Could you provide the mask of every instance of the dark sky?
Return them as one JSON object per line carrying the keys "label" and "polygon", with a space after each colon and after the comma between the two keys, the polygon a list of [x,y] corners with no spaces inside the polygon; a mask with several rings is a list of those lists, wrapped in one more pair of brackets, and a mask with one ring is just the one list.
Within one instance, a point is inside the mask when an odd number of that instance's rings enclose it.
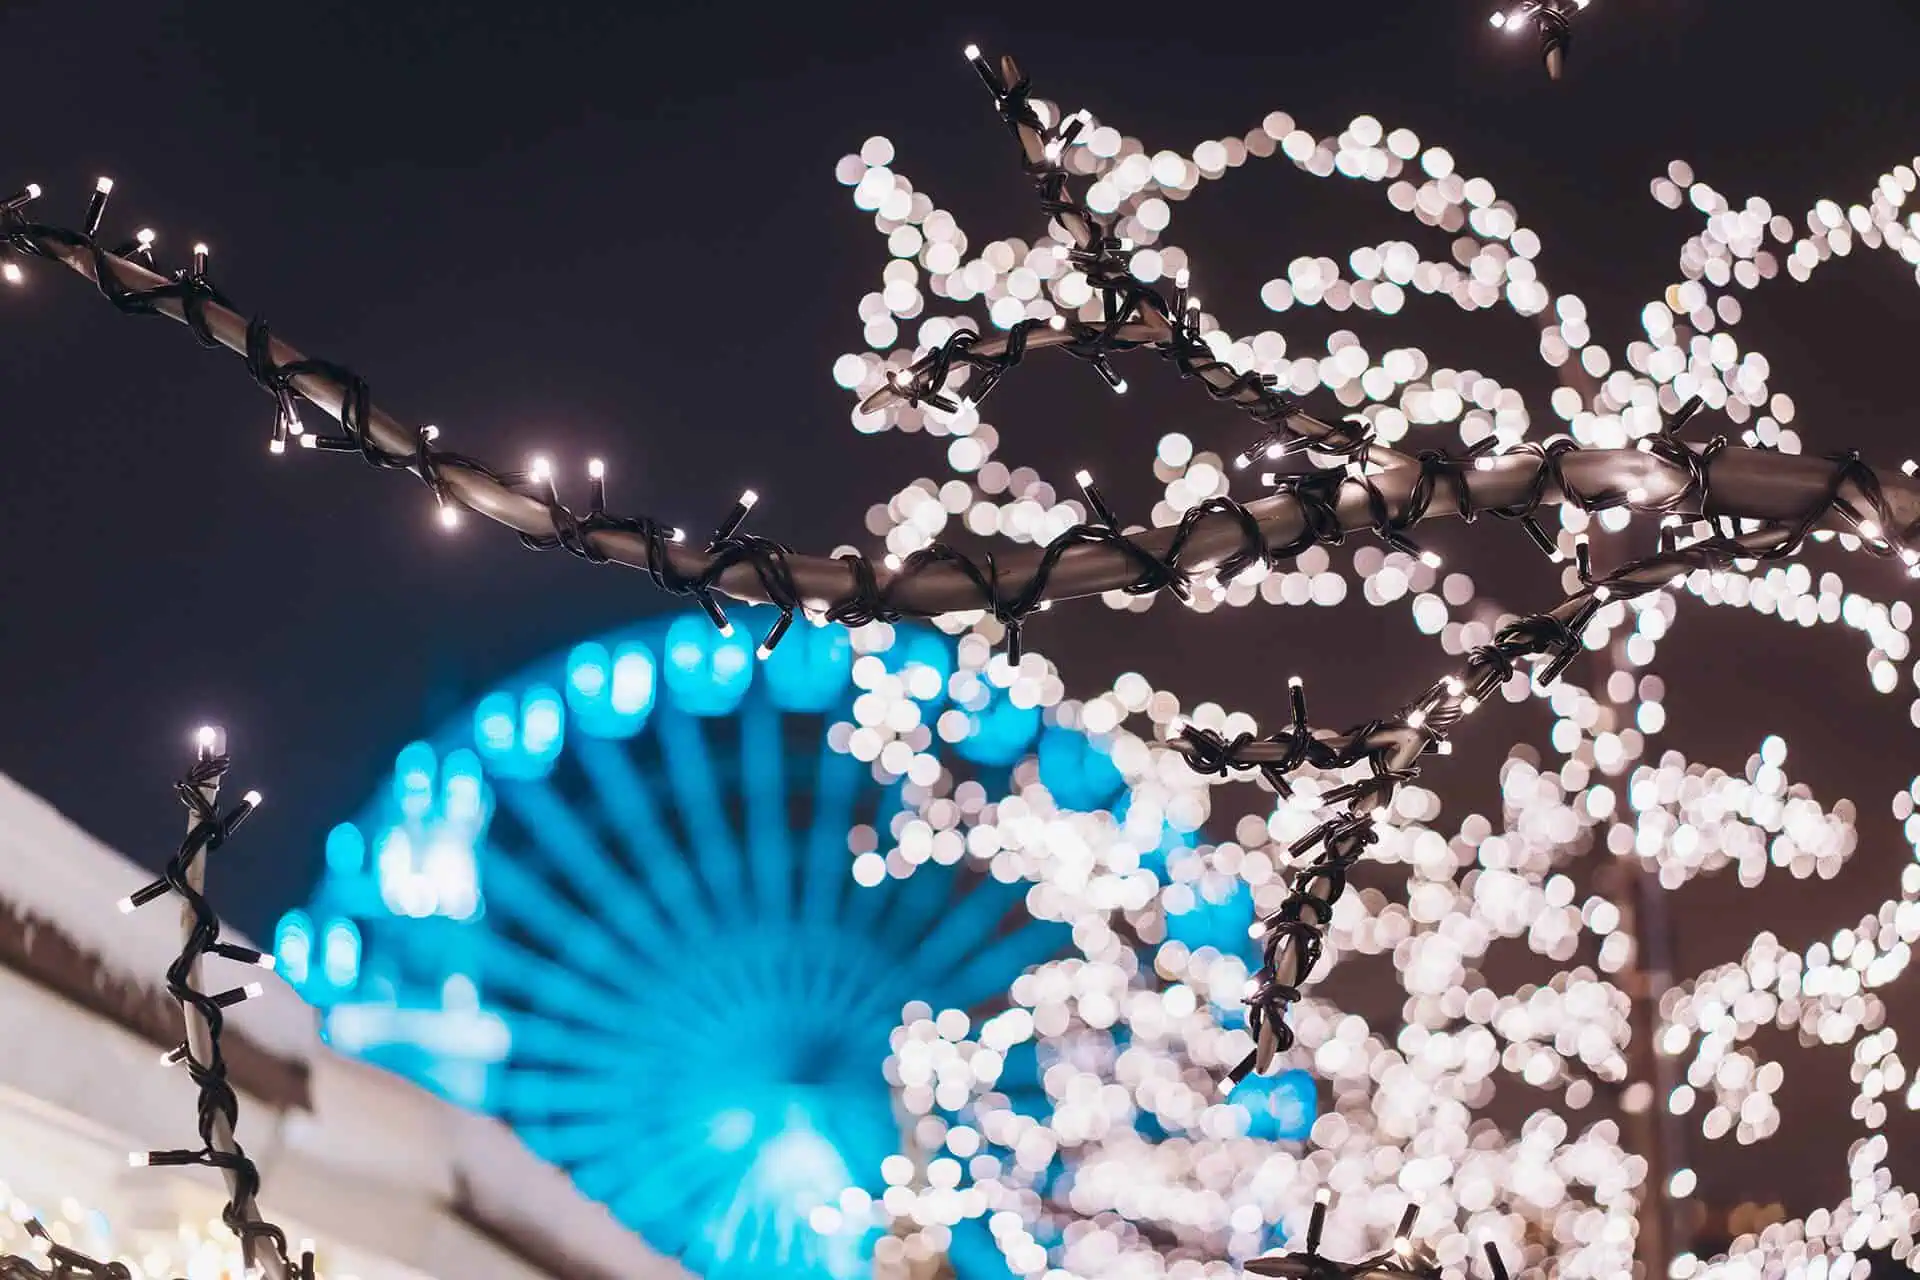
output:
{"label": "dark sky", "polygon": [[[170,262],[195,238],[211,242],[219,285],[304,350],[356,366],[388,409],[443,426],[453,446],[512,466],[536,446],[563,460],[608,457],[619,505],[697,527],[749,484],[766,496],[752,528],[814,551],[858,537],[865,505],[940,467],[923,437],[856,437],[829,364],[860,341],[855,304],[875,283],[885,250],[831,169],[871,133],[893,137],[914,182],[958,214],[974,243],[1041,228],[1032,198],[960,46],[1018,53],[1044,95],[1093,110],[1156,148],[1243,133],[1276,107],[1323,135],[1365,110],[1447,146],[1543,232],[1548,283],[1588,298],[1600,340],[1621,347],[1699,220],[1654,206],[1646,186],[1677,155],[1737,201],[1758,193],[1796,219],[1817,196],[1863,201],[1879,173],[1920,151],[1920,10],[1908,0],[1598,0],[1581,25],[1569,81],[1549,84],[1532,52],[1489,31],[1483,0],[980,6],[302,5],[146,3],[11,3],[0,14],[9,101],[3,185],[46,184],[45,217],[75,222],[96,173],[116,177],[109,227],[157,226]],[[640,575],[527,553],[499,529],[439,535],[422,488],[343,457],[268,457],[269,406],[229,355],[201,353],[177,325],[121,317],[67,274],[45,267],[0,300],[0,530],[0,767],[130,855],[157,864],[181,821],[169,791],[191,725],[215,717],[232,728],[239,781],[263,787],[271,804],[219,880],[222,905],[256,932],[310,885],[326,826],[357,805],[403,743],[524,661],[664,604]],[[1794,943],[1851,922],[1887,894],[1908,851],[1884,815],[1915,759],[1903,703],[1867,689],[1861,638],[1721,615],[1687,621],[1661,657],[1676,725],[1670,743],[1735,770],[1770,731],[1795,744],[1789,773],[1858,802],[1872,822],[1857,872],[1813,895],[1729,900]],[[1052,614],[1031,636],[1085,693],[1133,665],[1183,694],[1275,715],[1274,677],[1298,668],[1319,691],[1316,719],[1348,724],[1395,706],[1438,668],[1399,608],[1116,619],[1098,606]],[[1739,334],[1768,353],[1813,449],[1860,448],[1889,466],[1913,450],[1909,385],[1920,290],[1892,255],[1862,252],[1802,286],[1765,291]],[[1150,505],[1149,441],[1176,426],[1223,453],[1245,443],[1247,427],[1145,358],[1118,403],[1081,367],[1034,361],[989,406],[1013,457],[1060,469],[1114,455],[1110,493],[1136,514]],[[1266,326],[1257,287],[1294,257],[1422,231],[1366,190],[1309,180],[1271,161],[1204,187],[1175,222],[1230,329]],[[1544,394],[1531,328],[1505,310],[1473,318],[1429,301],[1396,322],[1436,354]],[[1557,585],[1511,529],[1481,526],[1437,539],[1510,607],[1547,604]],[[1537,711],[1474,726],[1436,781],[1477,797],[1512,736],[1544,737]],[[1280,319],[1298,351],[1340,324],[1379,334],[1382,321],[1312,312]],[[1683,965],[1731,957],[1732,935],[1684,916]],[[1847,580],[1886,599],[1901,587],[1892,571],[1854,561]],[[1204,665],[1167,660],[1175,642],[1220,656]]]}

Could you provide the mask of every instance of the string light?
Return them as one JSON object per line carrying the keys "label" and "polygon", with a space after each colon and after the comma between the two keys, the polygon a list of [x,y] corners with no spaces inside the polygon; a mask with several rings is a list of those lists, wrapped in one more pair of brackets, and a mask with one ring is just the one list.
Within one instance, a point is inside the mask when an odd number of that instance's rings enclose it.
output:
{"label": "string light", "polygon": [[[891,613],[935,616],[968,607],[963,594],[971,583],[977,599],[988,593],[985,571],[949,547],[927,547],[900,562],[881,597],[876,580],[847,575],[844,561],[795,556],[764,540],[717,539],[703,560],[675,562],[650,520],[626,518],[580,521],[550,496],[543,514],[502,502],[488,511],[516,526],[529,546],[563,548],[591,558],[617,559],[646,568],[661,586],[702,600],[718,589],[743,598],[781,601],[797,591],[832,601],[829,613],[856,618]],[[1232,500],[1218,497],[1192,507],[1179,527],[1125,539],[1085,527],[1064,545],[1057,538],[1044,555],[1004,561],[995,571],[1002,598],[986,601],[997,615],[1030,612],[1047,595],[1168,587],[1183,580],[1163,551],[1197,537],[1202,525],[1234,530],[1251,556],[1262,554],[1249,540],[1251,530],[1292,525],[1313,501],[1309,475],[1289,479],[1293,504],[1273,504],[1258,520]],[[265,325],[241,323],[231,311],[207,296],[198,277],[157,288],[188,318],[223,343],[246,347],[255,377],[279,393],[302,381],[325,398],[319,405],[348,424],[346,436],[302,435],[302,447],[361,454],[388,468],[427,459],[436,484],[449,493],[507,483],[472,460],[426,448],[414,432],[400,445],[398,425],[373,411],[364,383],[338,365],[298,357],[269,364]],[[1434,500],[1445,458],[1405,467],[1389,449],[1387,472],[1363,481],[1378,500],[1372,514],[1398,543]],[[1607,450],[1566,450],[1549,456],[1509,452],[1502,465],[1530,467],[1560,483],[1535,482],[1535,505],[1606,492],[1612,459]],[[65,261],[86,258],[111,281],[127,269],[72,233],[32,224],[14,235]],[[1309,522],[1309,532],[1264,547],[1268,561],[1292,557],[1314,541],[1365,526],[1365,517],[1348,510]],[[1710,466],[1703,468],[1717,509],[1739,515],[1747,493],[1769,510],[1773,490],[1744,470],[1736,480],[1717,481]],[[1096,534],[1108,553],[1078,558],[1073,572],[1052,581],[1059,550]],[[1314,448],[1377,448],[1331,427]],[[949,564],[971,565],[972,573],[937,575],[941,589],[922,588],[923,574]],[[1871,474],[1856,465],[1846,470],[1848,491]],[[113,293],[124,306],[142,306],[135,293]],[[1468,477],[1454,496],[1471,496],[1474,482]],[[1289,420],[1296,428],[1309,421],[1296,414]],[[1869,505],[1885,502],[1875,489]]]}
{"label": "string light", "polygon": [[1490,15],[1489,22],[1493,28],[1516,34],[1531,22],[1539,31],[1542,57],[1550,77],[1556,81],[1562,78],[1571,41],[1570,20],[1574,14],[1587,8],[1592,0],[1527,0],[1512,11],[1497,11]]}
{"label": "string light", "polygon": [[[211,956],[270,970],[273,959],[257,950],[221,940],[221,923],[198,886],[201,865],[224,846],[264,800],[259,791],[247,791],[240,802],[221,812],[217,805],[217,791],[229,767],[220,730],[203,725],[194,733],[195,762],[174,788],[191,816],[188,833],[167,863],[162,876],[121,902],[125,912],[172,893],[186,903],[187,925],[181,951],[166,970],[166,987],[187,1014],[189,1038],[160,1056],[163,1067],[184,1066],[196,1087],[200,1147],[130,1152],[126,1159],[130,1168],[204,1166],[222,1171],[231,1192],[221,1220],[238,1238],[248,1274],[282,1280],[314,1280],[314,1256],[309,1246],[296,1262],[289,1258],[284,1232],[260,1219],[254,1204],[261,1183],[258,1170],[234,1135],[239,1107],[221,1046],[226,1010],[263,994],[263,985],[255,981],[211,995],[196,985],[201,959]],[[102,1264],[74,1250],[53,1246],[54,1276],[109,1278],[129,1274],[121,1264]],[[0,1255],[0,1276],[51,1280],[27,1258]],[[43,1244],[52,1243],[36,1219],[27,1220],[28,1233]],[[193,1048],[196,1018],[205,1035],[205,1058]]]}
{"label": "string light", "polygon": [[98,234],[104,215],[107,199],[114,186],[112,178],[102,177],[97,180],[94,190],[91,194],[82,221],[83,234],[90,238]]}

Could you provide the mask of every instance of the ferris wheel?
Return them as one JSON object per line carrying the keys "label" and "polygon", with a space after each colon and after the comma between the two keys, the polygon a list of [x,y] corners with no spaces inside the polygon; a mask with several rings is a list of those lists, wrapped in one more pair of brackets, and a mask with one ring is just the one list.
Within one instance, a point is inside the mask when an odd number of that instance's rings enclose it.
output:
{"label": "ferris wheel", "polygon": [[[1029,910],[1029,884],[967,850],[963,821],[929,841],[906,829],[935,793],[978,807],[1039,784],[1063,810],[1121,810],[1128,799],[1121,773],[1088,736],[1051,722],[1040,706],[962,669],[953,640],[931,629],[798,627],[769,655],[755,649],[773,617],[745,610],[728,636],[695,613],[633,625],[532,664],[396,755],[390,781],[327,838],[325,874],[311,904],[282,918],[275,943],[284,974],[320,1009],[333,1044],[497,1116],[655,1246],[708,1276],[752,1269],[838,1277],[865,1271],[871,1240],[819,1227],[845,1199],[882,1193],[881,1164],[911,1147],[885,1066],[895,1028],[931,1010],[996,1011],[1017,976],[1069,948],[1069,928]],[[1038,1060],[1010,1053],[995,1086],[1016,1105],[1044,1105]],[[953,1261],[998,1259],[990,1243],[955,1240]],[[889,741],[861,740],[863,720],[881,724]]]}

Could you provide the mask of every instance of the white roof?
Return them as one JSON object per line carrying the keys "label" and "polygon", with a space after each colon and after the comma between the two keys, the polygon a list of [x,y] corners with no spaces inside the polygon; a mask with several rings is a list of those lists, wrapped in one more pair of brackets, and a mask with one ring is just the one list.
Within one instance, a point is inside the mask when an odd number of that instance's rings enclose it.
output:
{"label": "white roof", "polygon": [[[268,992],[234,1012],[231,1023],[274,1055],[307,1064],[312,1111],[281,1114],[242,1093],[239,1137],[263,1168],[263,1208],[356,1252],[372,1252],[428,1276],[482,1280],[536,1280],[544,1276],[487,1239],[488,1235],[527,1242],[543,1258],[565,1259],[567,1278],[598,1275],[626,1280],[685,1280],[687,1273],[578,1192],[563,1172],[538,1160],[501,1122],[466,1112],[385,1071],[345,1058],[319,1042],[316,1012],[273,975],[263,975]],[[190,1145],[194,1102],[185,1073],[158,1068],[152,1047],[137,1035],[19,975],[0,968],[0,1026],[33,1029],[0,1053],[0,1134],[7,1112],[59,1117],[63,1139],[83,1146],[121,1142],[124,1150]],[[160,902],[127,916],[115,904],[154,877],[73,824],[29,791],[0,773],[0,908],[29,913],[99,958],[103,975],[160,987],[162,971],[178,952],[178,913]]]}

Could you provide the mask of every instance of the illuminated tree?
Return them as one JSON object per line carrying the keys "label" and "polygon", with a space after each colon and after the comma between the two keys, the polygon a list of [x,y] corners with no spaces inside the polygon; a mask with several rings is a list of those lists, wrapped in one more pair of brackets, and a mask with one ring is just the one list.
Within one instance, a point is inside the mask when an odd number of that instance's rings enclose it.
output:
{"label": "illuminated tree", "polygon": [[[950,1187],[982,1186],[994,1238],[1018,1274],[1160,1275],[1193,1259],[1241,1260],[1304,1228],[1317,1188],[1367,1194],[1329,1222],[1334,1253],[1358,1254],[1417,1205],[1425,1221],[1469,1220],[1561,1275],[1623,1274],[1643,1229],[1667,1246],[1671,1200],[1689,1195],[1695,1178],[1671,1150],[1651,1188],[1646,1147],[1661,1140],[1651,1109],[1698,1119],[1706,1139],[1759,1143],[1777,1128],[1782,1067],[1747,1044],[1767,1024],[1798,1029],[1804,1044],[1853,1045],[1861,1130],[1838,1203],[1733,1242],[1739,1264],[1804,1269],[1809,1258],[1911,1248],[1919,1200],[1887,1179],[1884,1101],[1906,1078],[1875,991],[1901,973],[1920,926],[1920,867],[1861,924],[1797,952],[1762,932],[1740,959],[1634,1003],[1622,973],[1643,984],[1635,916],[1694,877],[1730,866],[1745,887],[1772,873],[1831,878],[1855,849],[1851,802],[1826,807],[1785,775],[1786,744],[1774,737],[1732,774],[1649,748],[1666,724],[1663,678],[1647,670],[1680,611],[1658,593],[1600,609],[1586,643],[1607,661],[1594,685],[1503,683],[1508,700],[1544,696],[1553,711],[1553,761],[1517,747],[1501,773],[1506,808],[1499,828],[1477,815],[1438,831],[1439,797],[1403,785],[1361,893],[1338,900],[1327,960],[1390,955],[1402,1030],[1310,997],[1295,1007],[1289,1067],[1312,1070],[1332,1097],[1310,1143],[1276,1149],[1258,1097],[1213,1088],[1248,1048],[1239,1006],[1257,957],[1245,937],[1215,926],[1197,947],[1180,914],[1196,902],[1241,925],[1282,905],[1289,846],[1325,816],[1321,794],[1365,772],[1295,774],[1296,793],[1171,868],[1170,885],[1117,928],[1095,901],[1076,931],[1081,954],[1023,978],[1009,993],[1012,1010],[957,1043],[932,1019],[901,1027],[892,1066],[910,1109],[942,1116],[958,1136],[886,1206],[909,1235],[891,1254],[903,1261],[949,1243],[964,1201]],[[1912,166],[1896,166],[1850,214],[1821,200],[1800,232],[1758,198],[1737,209],[1678,161],[1652,187],[1662,205],[1693,204],[1707,225],[1682,248],[1682,280],[1644,310],[1645,335],[1617,351],[1594,340],[1579,296],[1550,293],[1537,268],[1542,242],[1486,179],[1460,173],[1451,152],[1365,116],[1320,139],[1277,111],[1246,135],[1158,153],[1083,112],[1061,157],[1144,281],[1188,275],[1188,253],[1164,240],[1174,206],[1204,182],[1277,152],[1314,177],[1342,176],[1381,187],[1392,207],[1453,238],[1450,262],[1401,239],[1356,248],[1345,263],[1301,257],[1259,291],[1272,312],[1320,305],[1396,316],[1418,294],[1445,296],[1467,312],[1505,304],[1541,323],[1540,358],[1560,375],[1551,408],[1581,446],[1617,447],[1650,437],[1695,397],[1743,428],[1745,444],[1798,454],[1792,399],[1770,389],[1768,361],[1733,340],[1748,291],[1784,271],[1797,282],[1856,242],[1920,263],[1920,229],[1899,221],[1916,182]],[[947,412],[891,394],[974,320],[941,304],[982,304],[999,331],[1065,316],[1097,324],[1101,303],[1060,220],[1041,239],[976,242],[896,167],[892,143],[875,137],[837,168],[893,257],[859,311],[870,352],[841,357],[834,377],[863,398],[853,425],[945,437],[948,479],[915,481],[868,519],[902,560],[961,523],[972,533],[1047,544],[1090,514],[1033,471],[999,462],[1000,432],[963,398]],[[1419,430],[1456,430],[1464,446],[1516,447],[1533,424],[1520,392],[1482,371],[1447,369],[1413,345],[1370,353],[1352,331],[1335,332],[1323,352],[1293,352],[1275,330],[1236,338],[1200,311],[1196,327],[1214,358],[1300,395],[1321,388],[1364,417],[1373,440],[1397,446]],[[1317,546],[1280,572],[1258,565],[1197,591],[1188,606],[1336,606],[1357,588],[1369,604],[1410,603],[1416,627],[1458,655],[1485,643],[1514,617],[1414,553],[1360,548],[1350,578]],[[1913,614],[1795,566],[1695,571],[1683,587],[1703,602],[1866,631],[1874,688],[1893,692]],[[1062,714],[1110,739],[1138,799],[1162,785],[1191,830],[1211,807],[1153,742],[1181,719],[1178,700],[1135,676]],[[1152,465],[1167,489],[1151,520],[1161,526],[1230,491],[1238,467],[1176,432],[1160,439]],[[943,1099],[925,1086],[1017,1045],[1037,1045],[1051,1109],[1026,1115],[984,1085]],[[1562,506],[1555,559],[1583,558],[1589,534],[1624,531],[1631,505],[1595,512]],[[1519,987],[1496,985],[1501,943],[1518,941],[1555,966]],[[1117,880],[1142,852],[1140,835],[1115,828],[1087,837]],[[1254,721],[1205,705],[1190,718],[1225,737],[1255,731]],[[1538,1104],[1522,1123],[1495,1124],[1517,1093]],[[1470,1242],[1458,1236],[1435,1246],[1442,1264],[1464,1263]],[[1158,596],[1108,592],[1109,606],[1143,610]],[[1060,872],[1039,856],[1026,870],[1045,886]],[[1704,1270],[1688,1253],[1676,1275]]]}

